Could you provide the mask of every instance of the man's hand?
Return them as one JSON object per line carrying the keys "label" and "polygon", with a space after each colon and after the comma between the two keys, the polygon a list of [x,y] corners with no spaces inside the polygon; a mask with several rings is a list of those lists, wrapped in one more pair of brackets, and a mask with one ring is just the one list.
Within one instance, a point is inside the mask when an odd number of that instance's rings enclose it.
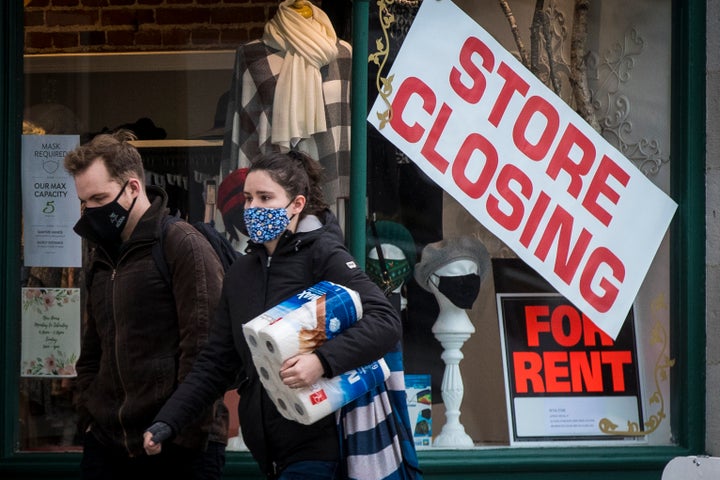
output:
{"label": "man's hand", "polygon": [[143,446],[148,455],[155,455],[160,453],[162,449],[162,442],[172,437],[173,433],[172,428],[164,422],[156,422],[143,433],[144,442]]}

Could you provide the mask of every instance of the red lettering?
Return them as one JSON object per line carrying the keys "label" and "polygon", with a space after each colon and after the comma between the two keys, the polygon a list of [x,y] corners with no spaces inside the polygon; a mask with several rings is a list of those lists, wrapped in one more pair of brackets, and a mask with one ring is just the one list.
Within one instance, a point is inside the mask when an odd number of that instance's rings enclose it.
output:
{"label": "red lettering", "polygon": [[615,301],[619,292],[619,288],[614,285],[607,276],[602,276],[599,280],[598,285],[601,289],[601,293],[597,293],[593,291],[593,282],[602,266],[609,268],[613,278],[620,283],[624,282],[625,272],[625,268],[623,263],[608,249],[604,247],[599,247],[590,254],[580,278],[579,288],[581,294],[586,301],[598,311],[602,313],[607,312]]}
{"label": "red lettering", "polygon": [[402,137],[410,143],[416,143],[421,139],[425,131],[417,122],[411,126],[404,122],[402,113],[413,96],[417,95],[421,98],[423,108],[427,113],[432,114],[436,106],[436,97],[431,88],[419,79],[415,77],[409,77],[402,82],[398,89],[392,103],[392,109],[393,113],[390,120],[391,127]]}
{"label": "red lettering", "polygon": [[525,307],[525,315],[527,339],[527,345],[530,347],[535,347],[539,346],[539,334],[543,332],[550,332],[550,326],[549,321],[541,321],[540,318],[545,318],[549,316],[549,307],[546,305],[529,305]]}
{"label": "red lettering", "polygon": [[544,385],[541,373],[543,361],[539,354],[532,352],[513,352],[513,366],[515,381],[515,389],[517,393],[529,393],[529,385],[534,393],[544,393]]}
{"label": "red lettering", "polygon": [[[570,355],[572,392],[579,392],[585,391],[590,392],[603,392],[603,382],[600,352],[596,351],[587,352],[581,351],[571,351]],[[586,387],[583,391],[583,383]]]}
{"label": "red lettering", "polygon": [[537,258],[544,262],[556,237],[558,238],[554,268],[554,271],[560,279],[569,285],[577,270],[592,237],[591,233],[583,228],[571,253],[570,248],[572,234],[573,220],[572,216],[558,205],[549,220],[548,224],[534,253]]}
{"label": "red lettering", "polygon": [[597,345],[597,340],[599,337],[601,346],[612,346],[614,343],[613,339],[603,331],[599,329],[597,325],[593,322],[585,315],[582,314],[584,338],[584,345],[588,347]]}
{"label": "red lettering", "polygon": [[496,127],[498,126],[514,93],[518,93],[524,97],[527,93],[530,85],[522,79],[511,67],[502,62],[499,67],[497,73],[506,80],[499,94],[491,112],[488,118],[489,122]]}
{"label": "red lettering", "polygon": [[[453,178],[458,187],[471,198],[476,199],[481,197],[487,189],[492,179],[497,168],[498,162],[497,152],[491,142],[481,135],[477,133],[473,133],[468,136],[463,143],[452,166],[452,172]],[[466,177],[466,170],[471,158],[476,150],[483,153],[484,157],[484,163],[481,172],[476,181],[472,181]]]}
{"label": "red lettering", "polygon": [[[562,351],[550,352],[543,352],[543,359],[545,374],[545,384],[547,392],[557,393],[570,392],[569,371],[569,366],[560,364],[567,364],[568,360],[568,353]],[[560,379],[569,379],[564,381]]]}
{"label": "red lettering", "polygon": [[530,243],[536,232],[539,226],[540,222],[546,211],[550,201],[550,197],[545,192],[541,191],[529,215],[522,233],[519,239],[519,241],[524,247],[529,248]]}
{"label": "red lettering", "polygon": [[[537,96],[533,96],[528,99],[520,113],[513,129],[513,139],[515,144],[519,150],[532,160],[537,161],[545,158],[558,132],[560,123],[559,114],[551,104],[542,98]],[[532,144],[527,137],[527,128],[536,113],[542,115],[545,119],[545,124],[542,132],[536,143]]]}
{"label": "red lettering", "polygon": [[[579,343],[582,337],[582,324],[580,314],[576,308],[570,305],[560,305],[553,310],[551,317],[551,329],[554,340],[560,345],[564,347],[571,347]],[[565,319],[567,319],[568,333],[565,333]]]}
{"label": "red lettering", "polygon": [[623,364],[631,364],[631,355],[630,351],[602,351],[602,363],[611,365],[611,374],[614,392],[620,392],[625,391],[624,372]]}
{"label": "red lettering", "polygon": [[598,199],[601,195],[608,199],[611,203],[617,205],[621,195],[607,183],[608,178],[612,176],[624,187],[626,187],[630,178],[629,174],[608,157],[604,155],[600,162],[598,168],[591,181],[582,203],[586,210],[599,220],[603,225],[608,226],[612,219],[612,215],[597,203]]}
{"label": "red lettering", "polygon": [[[548,166],[546,171],[550,178],[556,180],[559,173],[563,170],[570,175],[570,181],[567,190],[574,198],[578,198],[582,187],[582,181],[581,177],[588,173],[594,161],[596,152],[594,144],[579,130],[574,125],[569,124],[561,139],[555,152]],[[573,147],[578,147],[581,151],[581,157],[575,164],[571,157],[571,151],[573,151]]]}
{"label": "red lettering", "polygon": [[460,64],[470,76],[473,81],[470,86],[465,86],[461,78],[462,72],[455,67],[452,67],[449,78],[449,82],[454,91],[462,98],[470,104],[475,104],[481,99],[486,87],[486,78],[473,61],[473,55],[478,54],[482,60],[481,64],[487,72],[492,72],[494,65],[494,57],[491,50],[481,41],[475,37],[470,37],[464,42],[459,55],[459,60]]}
{"label": "red lettering", "polygon": [[523,201],[516,193],[511,186],[513,183],[519,185],[520,193],[524,198],[529,199],[532,194],[533,187],[532,182],[519,168],[511,164],[507,164],[500,170],[496,183],[496,188],[501,198],[505,200],[510,207],[510,212],[506,214],[500,209],[500,200],[492,194],[488,195],[487,206],[486,204],[488,214],[501,226],[510,231],[516,230],[522,222],[525,210]]}
{"label": "red lettering", "polygon": [[436,119],[431,129],[427,139],[421,150],[422,155],[437,169],[442,173],[445,173],[449,164],[448,160],[438,153],[436,149],[437,144],[446,126],[452,111],[452,110],[447,104],[443,103]]}

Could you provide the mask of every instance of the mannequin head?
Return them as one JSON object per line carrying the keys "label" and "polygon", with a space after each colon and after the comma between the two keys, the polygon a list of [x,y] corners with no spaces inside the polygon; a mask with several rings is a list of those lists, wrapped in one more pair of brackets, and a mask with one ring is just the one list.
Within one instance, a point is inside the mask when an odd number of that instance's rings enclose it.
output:
{"label": "mannequin head", "polygon": [[482,280],[487,274],[490,264],[489,254],[481,241],[473,237],[458,237],[444,240],[429,244],[423,249],[421,262],[416,266],[415,277],[421,287],[433,293],[442,307],[441,301],[446,300],[459,309],[470,309],[477,297]]}

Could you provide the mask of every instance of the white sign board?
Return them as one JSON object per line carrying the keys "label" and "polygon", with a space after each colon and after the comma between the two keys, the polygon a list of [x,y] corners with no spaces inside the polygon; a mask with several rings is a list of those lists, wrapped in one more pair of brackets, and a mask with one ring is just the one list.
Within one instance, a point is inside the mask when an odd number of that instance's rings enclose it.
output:
{"label": "white sign board", "polygon": [[22,135],[22,190],[23,210],[24,266],[53,267],[80,267],[82,263],[81,254],[81,238],[72,230],[80,215],[80,204],[73,179],[63,167],[64,156],[79,144],[79,135]]}
{"label": "white sign board", "polygon": [[369,112],[368,121],[483,224],[613,338],[617,336],[678,205],[650,181],[621,154],[475,22],[449,0],[435,0],[422,5],[388,75],[391,90],[386,101],[380,95]]}

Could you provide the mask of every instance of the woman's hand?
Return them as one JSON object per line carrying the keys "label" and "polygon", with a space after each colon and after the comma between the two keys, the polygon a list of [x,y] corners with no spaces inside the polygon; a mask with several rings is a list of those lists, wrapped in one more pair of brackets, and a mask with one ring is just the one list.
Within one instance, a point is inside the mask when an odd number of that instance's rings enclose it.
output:
{"label": "woman's hand", "polygon": [[283,363],[280,370],[280,375],[284,384],[291,388],[302,388],[311,386],[319,380],[324,372],[323,366],[318,357],[313,353],[307,353],[294,356],[286,360]]}

